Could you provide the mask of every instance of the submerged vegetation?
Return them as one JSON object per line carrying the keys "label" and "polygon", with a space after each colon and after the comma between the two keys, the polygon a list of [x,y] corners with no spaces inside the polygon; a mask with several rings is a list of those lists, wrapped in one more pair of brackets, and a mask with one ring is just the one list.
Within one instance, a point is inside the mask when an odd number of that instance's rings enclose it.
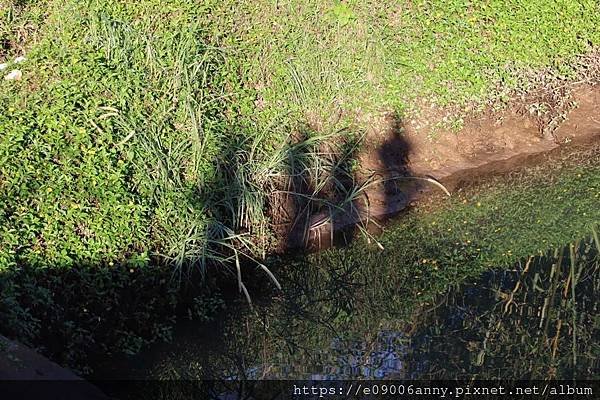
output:
{"label": "submerged vegetation", "polygon": [[[20,70],[22,78],[0,82],[0,332],[35,346],[56,335],[55,348],[42,349],[65,364],[80,366],[89,350],[135,352],[148,341],[167,337],[187,276],[198,272],[205,276],[207,265],[218,266],[246,291],[241,265],[246,261],[262,262],[262,276],[278,285],[265,259],[278,240],[271,224],[270,197],[274,192],[290,192],[310,199],[313,207],[335,210],[358,194],[352,176],[364,132],[375,115],[392,111],[404,118],[418,112],[419,99],[427,97],[439,105],[477,103],[503,96],[506,90],[528,85],[523,71],[546,68],[567,81],[577,72],[577,56],[592,51],[600,42],[600,14],[596,0],[452,2],[230,1],[145,1],[0,0],[0,61]],[[481,269],[494,264],[502,251],[508,259],[565,242],[582,233],[587,221],[597,221],[598,167],[586,166],[581,179],[568,175],[553,182],[499,196],[516,209],[518,220],[494,208],[492,199],[476,209],[456,203],[452,216],[438,221],[431,215],[384,237],[384,247],[432,258],[439,251],[458,251],[441,244],[489,237],[489,242],[464,245],[467,259],[476,259]],[[455,226],[460,211],[482,231],[459,237],[471,224]],[[428,269],[425,276],[442,289],[447,282]],[[559,228],[554,226],[560,215],[569,215]],[[13,66],[12,59],[25,55],[27,60]],[[131,301],[131,292],[148,294]],[[368,248],[366,259],[379,256]],[[108,319],[119,328],[109,331]]]}

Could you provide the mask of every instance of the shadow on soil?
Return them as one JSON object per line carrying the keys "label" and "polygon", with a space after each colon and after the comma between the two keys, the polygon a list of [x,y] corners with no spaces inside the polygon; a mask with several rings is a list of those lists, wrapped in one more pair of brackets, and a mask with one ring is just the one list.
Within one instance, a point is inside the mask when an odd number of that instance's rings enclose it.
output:
{"label": "shadow on soil", "polygon": [[[370,232],[379,228],[379,224],[398,213],[407,206],[416,187],[407,183],[401,179],[411,175],[408,159],[411,149],[407,140],[402,136],[403,124],[398,115],[394,114],[387,118],[389,137],[375,152],[379,158],[377,171],[358,172],[361,161],[359,151],[361,144],[360,139],[352,135],[341,135],[336,139],[336,143],[321,142],[317,149],[309,147],[299,147],[301,153],[293,155],[296,160],[305,160],[301,163],[290,162],[288,171],[291,186],[284,198],[278,199],[280,213],[284,212],[286,217],[279,230],[283,237],[282,251],[318,250],[333,246],[346,246],[362,233],[370,239]],[[309,140],[308,132],[301,132],[300,142]],[[319,161],[323,170],[323,176],[316,176]],[[310,157],[317,158],[311,165]]]}

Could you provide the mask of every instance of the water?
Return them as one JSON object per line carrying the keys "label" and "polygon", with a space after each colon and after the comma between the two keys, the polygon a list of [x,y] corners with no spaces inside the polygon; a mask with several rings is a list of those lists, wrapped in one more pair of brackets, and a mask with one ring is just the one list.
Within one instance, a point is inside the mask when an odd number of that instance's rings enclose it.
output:
{"label": "water", "polygon": [[443,286],[447,288],[442,294],[420,288],[411,293],[412,284],[405,275],[397,280],[381,265],[385,279],[371,275],[367,268],[356,268],[343,263],[305,266],[292,265],[279,273],[286,288],[285,293],[275,293],[251,310],[242,302],[230,305],[228,317],[217,324],[183,323],[178,327],[173,343],[159,345],[140,355],[111,362],[110,367],[102,370],[102,378],[123,377],[174,379],[218,379],[224,381],[242,379],[430,379],[478,378],[483,379],[600,379],[600,265],[597,243],[591,237],[539,255],[520,259],[510,268],[492,269],[464,280],[461,276]]}

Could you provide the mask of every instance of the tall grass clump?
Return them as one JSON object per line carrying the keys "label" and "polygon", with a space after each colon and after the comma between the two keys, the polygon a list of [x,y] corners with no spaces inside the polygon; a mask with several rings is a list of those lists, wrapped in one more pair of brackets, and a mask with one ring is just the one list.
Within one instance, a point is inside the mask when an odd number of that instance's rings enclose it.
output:
{"label": "tall grass clump", "polygon": [[[281,115],[265,125],[249,117],[255,101],[254,91],[247,88],[240,71],[243,67],[236,42],[219,31],[225,26],[216,1],[197,6],[181,2],[127,4],[115,1],[104,3],[50,3],[46,21],[40,29],[41,42],[31,49],[24,80],[2,90],[3,106],[12,113],[3,119],[3,146],[5,159],[15,159],[4,167],[3,175],[17,178],[7,188],[11,192],[21,180],[26,188],[12,202],[26,208],[37,203],[52,210],[55,204],[75,210],[65,215],[59,210],[35,216],[39,226],[29,225],[10,209],[7,215],[17,229],[10,232],[9,262],[74,265],[83,262],[113,262],[139,254],[153,254],[175,265],[179,277],[198,266],[203,272],[209,264],[237,266],[245,259],[262,260],[275,241],[269,228],[269,198],[275,190],[289,189],[291,180],[306,180],[301,186],[312,187],[309,192],[300,194],[318,202],[319,194],[330,182],[337,168],[334,150],[318,148],[337,134],[311,133],[312,137],[293,142],[289,133],[304,128]],[[57,240],[67,228],[69,240]],[[46,174],[35,179],[25,171]],[[17,121],[38,121],[27,126]],[[37,237],[38,245],[26,235]],[[62,261],[53,256],[61,253]]]}

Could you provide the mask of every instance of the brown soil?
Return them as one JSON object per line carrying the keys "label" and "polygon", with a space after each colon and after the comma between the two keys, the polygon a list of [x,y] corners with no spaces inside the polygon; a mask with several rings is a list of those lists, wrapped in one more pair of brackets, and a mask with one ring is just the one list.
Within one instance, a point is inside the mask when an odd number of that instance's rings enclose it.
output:
{"label": "brown soil", "polygon": [[[434,140],[427,137],[429,132],[417,129],[410,123],[400,125],[388,117],[387,127],[381,131],[368,133],[366,150],[360,155],[361,168],[366,171],[408,170],[415,175],[430,175],[447,184],[451,184],[453,175],[469,170],[479,169],[480,174],[498,173],[509,171],[513,165],[519,165],[527,155],[550,151],[560,145],[589,140],[600,134],[600,86],[584,86],[577,89],[572,96],[577,106],[568,114],[567,118],[553,133],[552,137],[541,137],[538,118],[518,111],[517,107],[512,107],[500,112],[487,112],[466,122],[463,128],[456,133],[439,134]],[[507,165],[491,169],[482,167],[500,163]]]}
{"label": "brown soil", "polygon": [[[304,247],[321,248],[329,245],[340,237],[344,244],[355,235],[358,225],[368,226],[372,220],[381,222],[396,214],[429,190],[436,190],[434,184],[406,177],[430,177],[442,183],[448,190],[453,191],[464,184],[483,177],[507,173],[516,169],[541,162],[545,155],[559,149],[582,145],[600,140],[600,85],[586,85],[571,87],[565,97],[550,104],[547,93],[514,101],[502,111],[488,110],[468,118],[459,133],[442,132],[432,137],[432,133],[444,114],[431,107],[417,119],[405,122],[393,115],[387,115],[367,133],[365,145],[357,156],[360,163],[356,181],[360,183],[373,176],[382,177],[384,182],[372,185],[347,211],[329,221],[326,211],[305,218],[302,237],[293,235],[289,217],[279,226],[279,234],[287,234],[286,244],[280,250]],[[554,114],[548,112],[544,115],[529,112],[534,104],[538,105],[543,102]]]}

